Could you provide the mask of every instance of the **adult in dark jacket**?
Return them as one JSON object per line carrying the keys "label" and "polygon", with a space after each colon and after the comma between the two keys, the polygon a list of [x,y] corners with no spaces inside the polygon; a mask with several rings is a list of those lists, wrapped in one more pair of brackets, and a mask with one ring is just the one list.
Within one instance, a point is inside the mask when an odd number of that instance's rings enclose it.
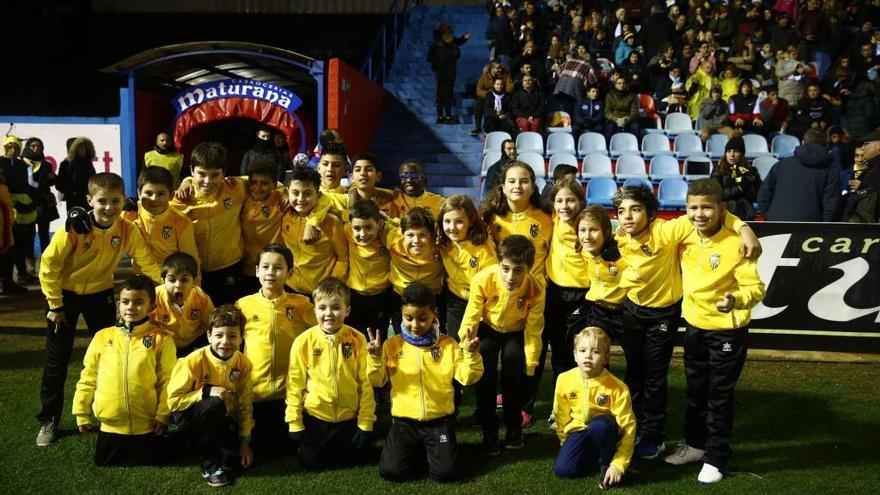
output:
{"label": "adult in dark jacket", "polygon": [[514,125],[511,112],[511,95],[505,91],[505,80],[502,78],[496,78],[493,83],[493,89],[486,95],[484,105],[484,111],[486,118],[484,128],[486,133],[498,131],[503,131],[512,134],[514,131]]}
{"label": "adult in dark jacket", "polygon": [[675,33],[674,24],[667,15],[662,6],[655,5],[650,8],[650,14],[645,21],[638,35],[638,44],[644,47],[645,60],[649,60],[656,55],[665,44],[673,41]]}
{"label": "adult in dark jacket", "polygon": [[436,79],[436,90],[435,103],[437,114],[437,124],[452,124],[456,121],[452,115],[453,92],[457,69],[457,62],[460,57],[460,46],[470,38],[470,33],[465,33],[459,37],[454,36],[452,27],[444,23],[438,27],[433,44],[429,50],[427,58],[430,63]]}
{"label": "adult in dark jacket", "polygon": [[880,223],[880,131],[874,131],[857,139],[856,144],[862,149],[864,158],[868,166],[864,173],[856,180],[851,182],[855,192],[848,194],[848,202],[843,220],[853,223]]}
{"label": "adult in dark jacket", "polygon": [[485,191],[488,193],[498,187],[501,183],[501,171],[506,164],[517,159],[517,149],[514,139],[503,140],[501,147],[501,158],[488,168],[484,181],[486,185]]}
{"label": "adult in dark jacket", "polygon": [[88,188],[88,181],[96,172],[93,162],[96,156],[94,145],[91,140],[85,137],[78,137],[73,139],[68,149],[68,156],[59,166],[58,178],[56,188],[62,194],[68,211],[77,206],[88,210],[90,208],[87,202]]}
{"label": "adult in dark jacket", "polygon": [[505,7],[504,15],[497,17],[494,22],[492,29],[494,36],[493,42],[495,58],[501,62],[505,67],[509,66],[510,59],[514,54],[517,49],[517,41],[513,29],[513,21],[516,15],[516,10],[512,7]]}
{"label": "adult in dark jacket", "polygon": [[725,203],[726,209],[743,220],[753,220],[755,216],[753,204],[756,200],[761,181],[759,173],[745,158],[745,147],[743,139],[737,136],[730,139],[726,146],[724,155],[719,161],[717,166],[712,170],[711,177],[717,181],[722,187],[722,199]]}
{"label": "adult in dark jacket", "polygon": [[605,134],[607,139],[610,141],[612,134],[619,132],[629,132],[639,137],[640,128],[637,121],[638,113],[638,101],[636,95],[627,89],[627,81],[622,77],[614,80],[614,86],[605,97],[605,107],[604,112],[606,123]]}
{"label": "adult in dark jacket", "polygon": [[30,167],[32,176],[29,181],[36,183],[38,209],[37,226],[40,243],[41,251],[45,251],[48,246],[50,238],[49,233],[49,226],[52,221],[59,218],[59,214],[57,210],[57,201],[51,189],[55,184],[57,177],[50,162],[46,161],[44,154],[44,145],[41,139],[32,136],[26,142],[22,154],[22,159]]}
{"label": "adult in dark jacket", "polygon": [[545,99],[543,93],[537,86],[534,77],[527,75],[523,78],[522,87],[514,92],[511,98],[511,111],[515,120],[515,124],[518,129],[523,132],[527,131],[540,132],[543,130],[543,119],[545,103]]}
{"label": "adult in dark jacket", "polygon": [[272,130],[265,126],[260,126],[257,131],[254,147],[246,152],[242,159],[240,170],[240,174],[244,176],[248,175],[251,164],[258,160],[267,160],[275,165],[277,173],[277,180],[282,181],[286,170],[290,168],[290,162],[289,158],[285,159],[277,153],[274,142],[272,138]]}
{"label": "adult in dark jacket", "polygon": [[771,221],[826,222],[838,220],[841,206],[840,193],[842,189],[839,171],[833,167],[831,156],[821,143],[809,143],[796,148],[792,157],[782,159],[773,166],[760,188],[758,194],[758,204],[766,220]]}

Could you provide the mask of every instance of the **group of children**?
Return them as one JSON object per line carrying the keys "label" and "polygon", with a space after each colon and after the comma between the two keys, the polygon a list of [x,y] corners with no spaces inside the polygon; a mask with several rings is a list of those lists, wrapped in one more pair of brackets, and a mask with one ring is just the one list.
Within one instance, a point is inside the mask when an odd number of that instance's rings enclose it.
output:
{"label": "group of children", "polygon": [[[586,205],[582,188],[573,180],[557,181],[550,194],[551,209],[541,201],[530,166],[514,161],[503,168],[501,184],[478,210],[467,196],[443,197],[427,192],[422,164],[409,160],[400,167],[400,191],[376,188],[381,175],[372,154],[352,156],[350,189],[339,185],[349,161],[341,145],[325,146],[316,170],[296,166],[282,186],[270,164],[254,162],[247,177],[224,177],[225,149],[217,143],[202,143],[191,154],[191,173],[176,192],[168,171],[148,166],[138,178],[138,201],[125,200],[120,177],[102,172],[89,179],[89,212],[74,209],[43,255],[39,278],[49,307],[38,446],[53,442],[63,406],[63,389],[77,321],[81,313],[93,335],[73,402],[80,433],[91,430],[92,414],[100,422],[95,464],[159,463],[170,443],[178,451],[199,453],[204,478],[213,486],[226,485],[253,462],[255,452],[277,452],[297,446],[303,468],[318,469],[361,462],[370,443],[381,388],[390,384],[391,424],[378,465],[382,478],[404,481],[425,470],[433,480],[456,479],[455,420],[463,386],[476,385],[476,417],[482,429],[482,454],[489,456],[524,447],[522,411],[534,403],[549,341],[556,387],[552,414],[562,447],[554,470],[561,477],[576,477],[598,464],[603,488],[620,482],[633,454],[656,459],[665,449],[666,376],[681,313],[686,320],[685,359],[688,393],[685,443],[665,459],[673,464],[703,461],[700,482],[719,482],[730,455],[733,389],[745,359],[750,308],[764,296],[754,261],[761,248],[750,228],[724,210],[719,185],[710,180],[691,184],[686,216],[668,222],[656,218],[657,200],[648,188],[623,188],[614,200],[621,228],[615,233],[605,209]],[[113,272],[126,251],[137,274],[123,282],[115,319]],[[623,383],[607,371],[612,338],[621,345],[628,365]],[[498,402],[503,409],[504,441],[499,442]]]}

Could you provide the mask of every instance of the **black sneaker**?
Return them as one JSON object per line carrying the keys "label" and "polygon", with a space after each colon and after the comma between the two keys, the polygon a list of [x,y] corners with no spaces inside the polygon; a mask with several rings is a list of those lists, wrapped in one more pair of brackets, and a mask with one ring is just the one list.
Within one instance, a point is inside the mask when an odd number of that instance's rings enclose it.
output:
{"label": "black sneaker", "polygon": [[485,457],[495,457],[500,456],[501,452],[497,436],[495,435],[489,435],[483,434],[483,441],[481,445],[481,454]]}
{"label": "black sneaker", "polygon": [[231,481],[230,477],[225,468],[218,466],[205,469],[203,469],[202,474],[209,486],[216,487],[220,487],[229,485]]}
{"label": "black sneaker", "polygon": [[524,448],[524,443],[522,430],[508,430],[505,436],[504,448],[508,450],[518,450]]}

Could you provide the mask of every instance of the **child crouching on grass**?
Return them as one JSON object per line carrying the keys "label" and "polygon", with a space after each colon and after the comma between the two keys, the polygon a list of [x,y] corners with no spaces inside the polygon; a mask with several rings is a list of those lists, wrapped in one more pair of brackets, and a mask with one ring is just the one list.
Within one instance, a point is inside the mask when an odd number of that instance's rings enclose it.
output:
{"label": "child crouching on grass", "polygon": [[574,337],[574,356],[576,367],[560,375],[556,383],[553,410],[557,423],[557,434],[562,446],[554,469],[557,476],[564,478],[573,478],[584,474],[588,468],[597,463],[599,468],[599,485],[603,490],[619,483],[631,460],[635,437],[636,423],[627,386],[605,368],[610,356],[610,339],[602,329],[595,327],[587,327]]}
{"label": "child crouching on grass", "polygon": [[239,350],[245,322],[242,312],[231,305],[223,305],[210,314],[210,327],[207,333],[209,345],[198,349],[176,362],[168,389],[168,404],[178,427],[177,434],[188,444],[196,449],[201,459],[202,475],[210,486],[224,486],[230,484],[239,465],[244,468],[249,467],[254,459],[250,444],[250,434],[253,427],[251,363]]}
{"label": "child crouching on grass", "polygon": [[144,275],[134,275],[122,284],[118,306],[122,323],[97,332],[89,345],[84,358],[84,365],[73,400],[73,409],[80,435],[89,434],[92,412],[100,423],[94,459],[96,465],[157,465],[163,460],[161,435],[165,432],[169,417],[166,390],[176,358],[176,351],[171,334],[152,323],[147,316],[155,303],[154,283]]}
{"label": "child crouching on grass", "polygon": [[475,326],[468,332],[461,346],[451,337],[440,334],[434,291],[421,283],[412,283],[403,291],[401,307],[402,318],[401,333],[382,344],[378,330],[368,329],[369,375],[373,386],[380,387],[391,381],[392,425],[380,458],[379,471],[382,478],[394,481],[401,481],[415,477],[426,461],[430,478],[444,483],[456,479],[457,443],[454,428],[454,380],[465,386],[475,383],[482,376],[483,368]]}

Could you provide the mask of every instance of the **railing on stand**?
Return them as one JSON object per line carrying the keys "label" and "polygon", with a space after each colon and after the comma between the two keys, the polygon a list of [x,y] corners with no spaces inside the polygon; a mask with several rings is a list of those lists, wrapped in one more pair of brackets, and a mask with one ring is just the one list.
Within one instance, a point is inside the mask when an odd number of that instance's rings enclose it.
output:
{"label": "railing on stand", "polygon": [[419,0],[393,0],[389,12],[385,17],[361,67],[361,72],[371,80],[383,85],[396,53],[412,8],[419,3]]}

